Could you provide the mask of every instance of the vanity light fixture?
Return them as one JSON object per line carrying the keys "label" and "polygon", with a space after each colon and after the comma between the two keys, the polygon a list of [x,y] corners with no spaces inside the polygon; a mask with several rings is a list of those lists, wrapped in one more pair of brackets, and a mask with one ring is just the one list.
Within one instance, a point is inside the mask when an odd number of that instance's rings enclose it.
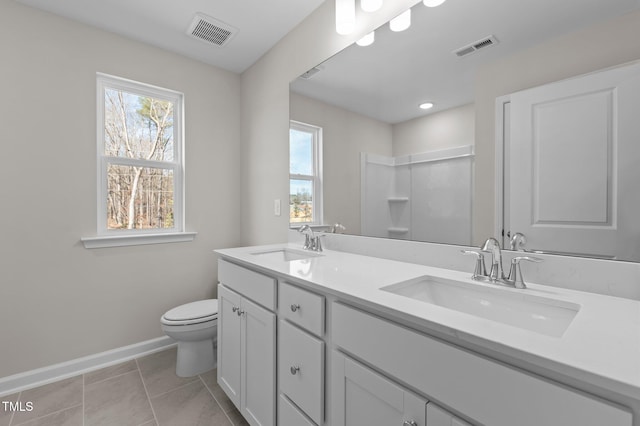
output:
{"label": "vanity light fixture", "polygon": [[350,34],[354,31],[355,27],[355,0],[335,0],[336,18],[336,32],[341,35],[346,35]]}
{"label": "vanity light fixture", "polygon": [[373,30],[372,32],[366,35],[356,42],[357,45],[362,46],[368,46],[372,44],[375,40],[375,33]]}
{"label": "vanity light fixture", "polygon": [[368,12],[374,12],[381,8],[383,3],[383,0],[360,0],[360,6],[363,11]]}
{"label": "vanity light fixture", "polygon": [[405,30],[409,28],[411,24],[411,9],[409,9],[404,12],[391,20],[389,23],[391,30],[395,32],[400,32]]}
{"label": "vanity light fixture", "polygon": [[419,105],[420,108],[426,110],[431,108],[435,105],[431,102],[426,102]]}
{"label": "vanity light fixture", "polygon": [[447,0],[423,0],[423,4],[428,7],[436,7],[444,3]]}

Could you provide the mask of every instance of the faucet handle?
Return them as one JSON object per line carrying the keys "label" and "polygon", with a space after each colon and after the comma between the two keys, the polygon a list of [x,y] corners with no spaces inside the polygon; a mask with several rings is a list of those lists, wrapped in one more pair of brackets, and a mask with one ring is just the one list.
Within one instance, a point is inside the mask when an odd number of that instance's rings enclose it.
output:
{"label": "faucet handle", "polygon": [[543,261],[543,259],[537,257],[529,256],[517,256],[512,259],[511,264],[510,272],[508,277],[508,281],[513,283],[516,288],[525,289],[526,287],[525,283],[524,283],[520,266],[520,261],[524,260],[530,262],[539,263]]}
{"label": "faucet handle", "polygon": [[486,269],[484,261],[484,256],[482,252],[473,250],[461,250],[461,253],[467,255],[475,255],[477,258],[475,268],[471,279],[480,279],[480,277],[487,277]]}

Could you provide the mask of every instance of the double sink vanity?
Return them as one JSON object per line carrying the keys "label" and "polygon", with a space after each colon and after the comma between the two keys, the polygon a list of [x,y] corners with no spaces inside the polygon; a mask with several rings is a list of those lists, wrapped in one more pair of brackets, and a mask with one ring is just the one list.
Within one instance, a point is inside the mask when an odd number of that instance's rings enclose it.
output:
{"label": "double sink vanity", "polygon": [[519,425],[637,426],[640,402],[640,302],[527,282],[525,289],[511,288],[472,279],[472,271],[464,272],[332,250],[310,251],[293,244],[219,249],[218,383],[251,425],[414,426]]}

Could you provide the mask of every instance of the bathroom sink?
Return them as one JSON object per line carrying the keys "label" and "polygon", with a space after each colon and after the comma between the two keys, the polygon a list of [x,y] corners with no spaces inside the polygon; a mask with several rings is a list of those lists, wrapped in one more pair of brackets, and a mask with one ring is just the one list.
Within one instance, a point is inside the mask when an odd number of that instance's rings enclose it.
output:
{"label": "bathroom sink", "polygon": [[253,255],[268,259],[288,262],[291,261],[307,259],[322,256],[322,254],[312,252],[304,250],[297,250],[286,248],[281,249],[277,249],[253,253],[251,254]]}
{"label": "bathroom sink", "polygon": [[499,288],[491,288],[484,285],[446,279],[430,276],[424,276],[415,279],[383,287],[381,290],[427,303],[490,320],[554,337],[561,337],[569,326],[580,309],[580,305],[554,299],[527,294],[527,290],[511,290]]}

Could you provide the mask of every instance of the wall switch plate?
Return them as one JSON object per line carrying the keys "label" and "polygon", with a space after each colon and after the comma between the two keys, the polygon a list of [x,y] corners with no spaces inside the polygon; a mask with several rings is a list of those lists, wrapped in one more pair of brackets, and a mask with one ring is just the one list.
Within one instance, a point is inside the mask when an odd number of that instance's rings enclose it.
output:
{"label": "wall switch plate", "polygon": [[274,215],[276,216],[280,216],[281,214],[281,200],[279,199],[275,199],[274,202]]}

